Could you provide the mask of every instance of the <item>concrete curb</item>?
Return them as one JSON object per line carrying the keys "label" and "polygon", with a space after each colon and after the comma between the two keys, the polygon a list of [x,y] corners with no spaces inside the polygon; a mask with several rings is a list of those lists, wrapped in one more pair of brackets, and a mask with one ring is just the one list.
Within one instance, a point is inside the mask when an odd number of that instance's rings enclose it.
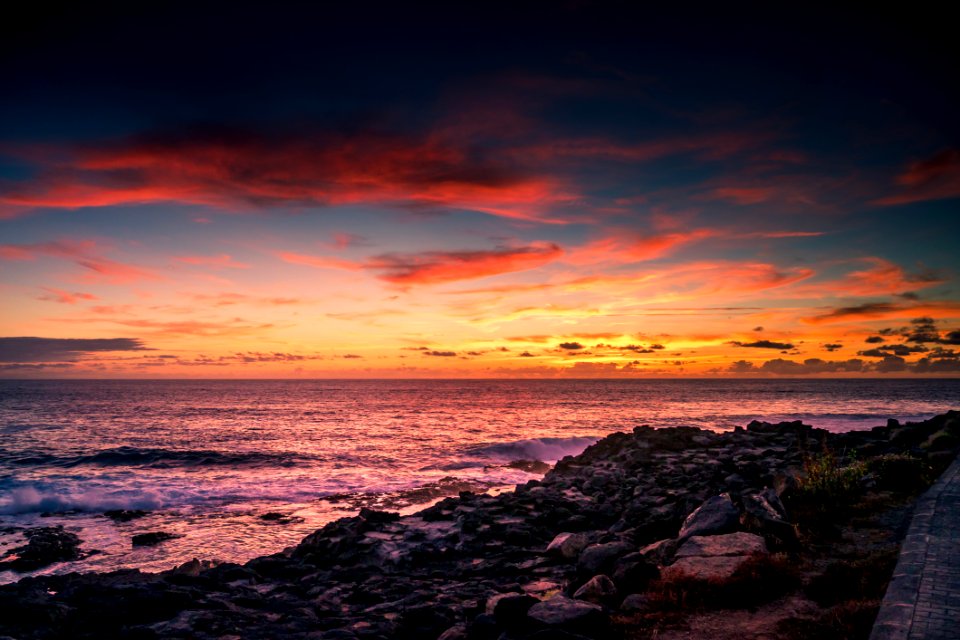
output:
{"label": "concrete curb", "polygon": [[907,535],[902,544],[898,561],[870,636],[870,640],[949,639],[960,639],[960,540],[960,511],[956,507],[960,497],[960,458],[957,458],[928,490],[917,501]]}

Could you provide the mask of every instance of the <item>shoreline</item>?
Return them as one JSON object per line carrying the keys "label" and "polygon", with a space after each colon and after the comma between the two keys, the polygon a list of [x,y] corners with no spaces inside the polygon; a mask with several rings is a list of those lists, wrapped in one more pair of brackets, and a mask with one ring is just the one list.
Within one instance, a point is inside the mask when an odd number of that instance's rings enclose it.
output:
{"label": "shoreline", "polygon": [[[665,592],[682,587],[688,596],[704,585],[742,579],[737,572],[747,565],[761,574],[783,562],[799,562],[825,540],[810,505],[798,500],[805,460],[832,450],[838,469],[887,456],[910,457],[933,469],[955,456],[960,428],[960,414],[952,412],[921,422],[901,425],[895,421],[869,431],[832,433],[795,422],[774,425],[758,422],[722,434],[686,426],[662,429],[639,427],[631,433],[611,433],[578,456],[564,458],[544,477],[497,496],[464,493],[407,516],[364,509],[356,516],[333,521],[284,551],[239,564],[190,562],[158,575],[128,569],[104,574],[70,574],[29,578],[0,587],[0,605],[15,613],[0,620],[0,632],[19,638],[83,637],[414,638],[547,638],[562,632],[582,637],[637,637],[667,620],[676,626],[678,614],[701,615],[704,604],[670,608]],[[124,602],[123,612],[105,621],[97,612],[115,607]],[[918,485],[898,497],[901,517]],[[863,469],[868,481],[884,484],[883,472]],[[780,600],[805,591],[799,582],[779,595]],[[891,491],[865,487],[859,500]],[[845,526],[837,514],[826,529]]]}

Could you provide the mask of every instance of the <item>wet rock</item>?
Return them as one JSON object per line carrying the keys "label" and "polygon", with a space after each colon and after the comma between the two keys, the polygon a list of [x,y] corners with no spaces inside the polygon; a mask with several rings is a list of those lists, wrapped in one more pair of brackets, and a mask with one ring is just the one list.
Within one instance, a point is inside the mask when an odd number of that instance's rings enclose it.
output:
{"label": "wet rock", "polygon": [[21,572],[36,570],[54,563],[74,560],[80,558],[80,549],[81,539],[76,535],[64,530],[63,526],[59,525],[51,527],[41,527],[24,529],[23,534],[27,539],[28,544],[8,550],[0,560],[0,570],[11,570]]}
{"label": "wet rock", "polygon": [[576,591],[573,596],[575,599],[588,601],[597,604],[602,604],[610,602],[616,597],[617,589],[613,581],[608,576],[600,574],[595,576],[589,580]]}
{"label": "wet rock", "polygon": [[183,537],[182,535],[161,531],[157,531],[134,535],[131,540],[133,546],[153,546],[172,539]]}
{"label": "wet rock", "polygon": [[373,510],[365,507],[360,509],[359,517],[364,520],[371,523],[388,523],[397,521],[400,517],[399,513]]}
{"label": "wet rock", "polygon": [[104,516],[116,522],[128,522],[132,520],[141,518],[146,516],[149,512],[142,510],[132,510],[121,509],[117,510],[108,510],[103,513]]}
{"label": "wet rock", "polygon": [[506,467],[526,471],[532,473],[545,473],[551,469],[551,465],[539,460],[514,460],[505,465]]}
{"label": "wet rock", "polygon": [[709,499],[687,516],[680,530],[678,538],[683,539],[693,536],[722,534],[734,531],[738,526],[740,513],[727,493]]}
{"label": "wet rock", "polygon": [[589,538],[585,535],[581,533],[574,533],[567,532],[556,535],[546,548],[546,553],[569,559],[572,559],[577,557],[589,543]]}

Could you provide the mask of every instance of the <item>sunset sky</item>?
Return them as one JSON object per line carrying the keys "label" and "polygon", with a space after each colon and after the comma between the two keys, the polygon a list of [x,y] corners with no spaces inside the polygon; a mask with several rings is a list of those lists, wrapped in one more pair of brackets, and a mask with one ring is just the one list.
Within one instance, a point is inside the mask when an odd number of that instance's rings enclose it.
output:
{"label": "sunset sky", "polygon": [[269,12],[239,3],[220,12],[177,4],[36,14],[0,41],[0,293],[0,376],[14,377],[511,377],[959,375],[960,364],[960,127],[955,37],[937,15],[658,13],[628,4],[544,3],[525,8],[359,6],[355,11],[295,8]]}

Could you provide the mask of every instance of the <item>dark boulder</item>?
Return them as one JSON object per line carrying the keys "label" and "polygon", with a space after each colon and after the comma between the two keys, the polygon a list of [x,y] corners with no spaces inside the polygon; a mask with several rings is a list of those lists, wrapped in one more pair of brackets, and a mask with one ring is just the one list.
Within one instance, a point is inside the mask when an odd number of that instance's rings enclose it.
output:
{"label": "dark boulder", "polygon": [[181,535],[160,531],[134,535],[132,538],[132,546],[152,546],[175,538],[184,537]]}
{"label": "dark boulder", "polygon": [[22,572],[35,570],[49,565],[53,563],[75,560],[80,557],[80,538],[75,534],[65,531],[62,525],[50,527],[41,527],[25,529],[23,533],[27,540],[28,544],[8,550],[0,560],[0,570],[11,570]]}

